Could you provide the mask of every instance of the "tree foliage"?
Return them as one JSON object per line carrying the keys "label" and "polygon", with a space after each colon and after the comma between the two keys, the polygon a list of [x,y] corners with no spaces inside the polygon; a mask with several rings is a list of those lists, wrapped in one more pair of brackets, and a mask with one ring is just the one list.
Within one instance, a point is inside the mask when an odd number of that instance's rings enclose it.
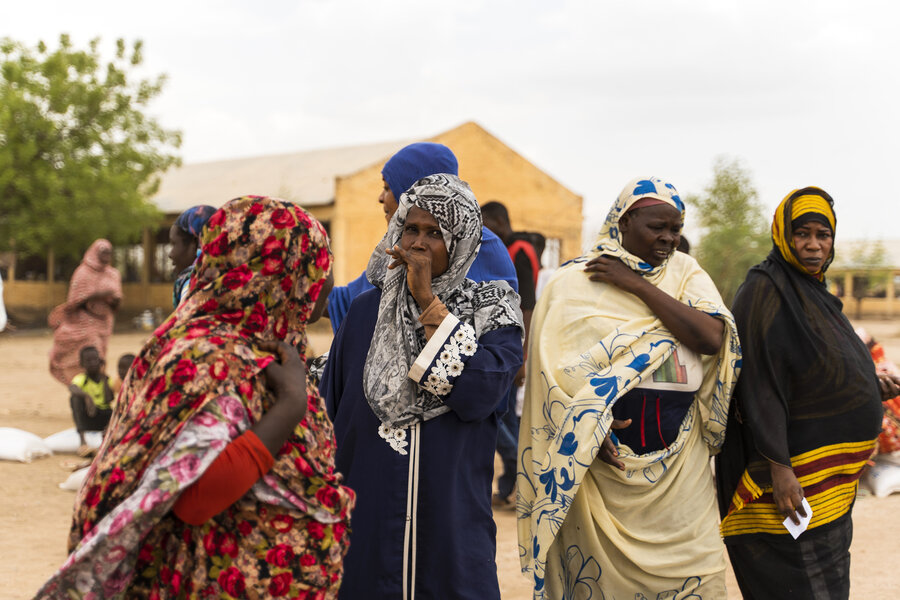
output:
{"label": "tree foliage", "polygon": [[703,195],[687,196],[687,201],[698,210],[702,232],[702,236],[694,254],[701,265],[715,282],[726,304],[730,306],[738,287],[743,281],[749,268],[761,261],[772,247],[769,227],[758,199],[758,194],[748,173],[736,159],[720,157],[715,160],[713,180],[706,188]]}
{"label": "tree foliage", "polygon": [[861,267],[862,271],[852,277],[852,295],[856,301],[856,319],[862,319],[862,305],[865,298],[885,293],[888,284],[893,274],[888,268],[881,272],[878,267],[886,267],[887,257],[886,249],[881,241],[875,241],[858,244],[851,253],[850,264],[856,267]]}
{"label": "tree foliage", "polygon": [[850,264],[870,269],[879,267],[886,266],[886,250],[883,243],[879,240],[872,242],[868,242],[858,245],[851,254]]}
{"label": "tree foliage", "polygon": [[142,43],[138,41],[129,49],[123,40],[117,40],[115,58],[105,63],[98,52],[99,38],[91,41],[87,50],[75,49],[67,35],[61,35],[58,49],[50,50],[41,41],[34,50],[4,37],[0,42],[0,248],[41,255],[50,247],[59,255],[79,257],[93,240],[103,236],[116,243],[137,240],[143,227],[156,224],[161,216],[148,199],[158,190],[160,173],[181,161],[173,153],[181,144],[180,132],[166,130],[145,113],[148,103],[161,92],[166,78],[136,79],[132,73],[142,62]]}

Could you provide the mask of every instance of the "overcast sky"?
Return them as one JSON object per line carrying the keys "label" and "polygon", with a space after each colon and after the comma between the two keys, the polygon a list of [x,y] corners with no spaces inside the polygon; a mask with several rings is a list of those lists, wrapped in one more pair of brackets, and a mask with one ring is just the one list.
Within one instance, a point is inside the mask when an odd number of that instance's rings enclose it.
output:
{"label": "overcast sky", "polygon": [[460,0],[438,4],[420,0],[369,0],[116,2],[12,2],[4,6],[0,34],[32,45],[40,38],[54,46],[60,32],[69,32],[78,45],[100,35],[108,51],[117,37],[144,40],[145,74],[168,73],[169,83],[150,109],[165,126],[183,131],[182,157],[192,162],[431,136],[473,119],[585,199],[584,210],[591,235],[625,182],[638,175],[656,175],[672,181],[683,194],[700,193],[711,180],[713,160],[720,155],[738,158],[751,173],[768,216],[787,191],[813,184],[828,190],[836,200],[839,238],[897,239],[898,199],[884,185],[896,176],[900,159],[900,34],[900,3],[885,1],[735,1],[731,0],[601,1]]}

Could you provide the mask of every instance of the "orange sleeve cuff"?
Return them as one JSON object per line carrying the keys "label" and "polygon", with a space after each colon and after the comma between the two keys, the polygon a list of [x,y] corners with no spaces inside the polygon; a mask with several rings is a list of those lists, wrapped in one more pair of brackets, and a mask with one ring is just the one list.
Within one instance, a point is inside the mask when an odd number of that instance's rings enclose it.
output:
{"label": "orange sleeve cuff", "polygon": [[258,437],[253,431],[249,430],[228,444],[197,481],[183,491],[173,507],[173,511],[178,518],[191,525],[201,525],[230,506],[248,491],[258,479],[271,469],[275,460]]}

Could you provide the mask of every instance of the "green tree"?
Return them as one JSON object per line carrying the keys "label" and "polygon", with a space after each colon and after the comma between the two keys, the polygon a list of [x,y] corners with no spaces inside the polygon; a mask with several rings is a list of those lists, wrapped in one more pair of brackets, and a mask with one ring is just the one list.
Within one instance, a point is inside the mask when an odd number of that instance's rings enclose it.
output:
{"label": "green tree", "polygon": [[738,288],[745,278],[748,269],[762,260],[771,248],[769,228],[758,200],[758,194],[748,173],[737,159],[718,157],[715,162],[713,180],[705,189],[704,194],[687,196],[687,202],[697,209],[702,230],[702,236],[694,254],[701,265],[715,282],[726,304],[730,306]]}
{"label": "green tree", "polygon": [[886,258],[886,251],[881,241],[859,244],[851,254],[851,264],[857,267],[862,267],[862,273],[853,277],[853,296],[856,301],[856,320],[862,319],[862,307],[864,299],[886,290],[888,279],[893,274],[889,271],[881,273],[877,268],[885,266]]}
{"label": "green tree", "polygon": [[882,241],[878,240],[873,242],[866,242],[857,246],[851,253],[851,264],[870,269],[886,266],[886,250]]}
{"label": "green tree", "polygon": [[105,63],[98,52],[99,38],[91,41],[87,50],[75,49],[67,35],[61,35],[58,49],[51,50],[42,42],[33,50],[7,38],[0,40],[0,249],[13,249],[26,253],[42,254],[50,247],[60,256],[79,257],[93,240],[103,236],[115,243],[135,241],[144,227],[157,224],[162,216],[148,200],[158,189],[160,173],[181,161],[172,152],[181,145],[180,132],[166,130],[144,112],[149,102],[161,92],[166,78],[136,79],[132,71],[142,63],[142,43],[138,41],[129,49],[123,40],[117,40],[115,58]]}

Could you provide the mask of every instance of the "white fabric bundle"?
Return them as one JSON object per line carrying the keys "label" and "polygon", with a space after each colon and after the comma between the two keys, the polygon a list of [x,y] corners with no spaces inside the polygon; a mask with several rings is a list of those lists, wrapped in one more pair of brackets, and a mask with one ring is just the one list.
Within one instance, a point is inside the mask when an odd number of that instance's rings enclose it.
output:
{"label": "white fabric bundle", "polygon": [[14,428],[2,427],[0,431],[0,459],[30,463],[32,459],[50,455],[54,452],[39,436],[26,431]]}
{"label": "white fabric bundle", "polygon": [[77,491],[80,489],[82,484],[86,477],[90,467],[84,467],[73,472],[69,475],[65,482],[59,484],[59,487],[64,490]]}
{"label": "white fabric bundle", "polygon": [[[80,445],[79,437],[75,428],[70,428],[56,433],[49,436],[43,440],[50,448],[54,453],[76,453]],[[87,446],[94,449],[98,449],[102,442],[103,432],[89,431],[85,433],[85,442]]]}

